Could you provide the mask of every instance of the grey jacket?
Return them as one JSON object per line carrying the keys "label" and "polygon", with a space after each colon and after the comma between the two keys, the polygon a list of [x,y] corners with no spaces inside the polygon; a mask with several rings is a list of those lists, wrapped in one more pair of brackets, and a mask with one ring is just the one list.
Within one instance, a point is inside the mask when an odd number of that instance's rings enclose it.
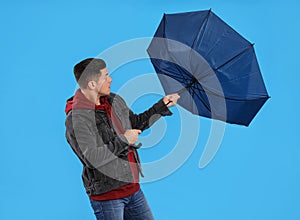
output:
{"label": "grey jacket", "polygon": [[[105,111],[90,109],[82,109],[73,109],[68,112],[65,123],[66,129],[66,137],[68,142],[83,165],[82,177],[84,186],[88,195],[98,195],[107,192],[134,181],[133,175],[127,157],[129,144],[123,135],[118,135]],[[170,115],[172,114],[162,100],[159,101],[146,111],[140,114],[134,114],[127,106],[124,100],[118,95],[112,93],[108,96],[108,100],[117,116],[118,116],[124,129],[139,129],[143,131],[149,127],[162,116]]]}

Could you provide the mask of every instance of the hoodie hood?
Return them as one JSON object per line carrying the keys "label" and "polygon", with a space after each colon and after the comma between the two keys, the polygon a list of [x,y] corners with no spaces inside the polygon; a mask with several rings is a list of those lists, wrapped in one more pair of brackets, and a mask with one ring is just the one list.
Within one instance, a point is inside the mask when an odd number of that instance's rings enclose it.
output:
{"label": "hoodie hood", "polygon": [[80,89],[78,89],[73,97],[69,98],[66,103],[65,113],[67,114],[73,109],[80,109],[99,110],[104,110],[110,112],[110,106],[108,102],[108,97],[106,96],[100,98],[102,104],[98,105],[95,104],[86,98],[82,93]]}
{"label": "hoodie hood", "polygon": [[68,99],[66,104],[65,113],[67,114],[73,109],[95,109],[95,104],[94,104],[85,97],[80,90],[81,89],[78,89],[73,97],[72,97]]}

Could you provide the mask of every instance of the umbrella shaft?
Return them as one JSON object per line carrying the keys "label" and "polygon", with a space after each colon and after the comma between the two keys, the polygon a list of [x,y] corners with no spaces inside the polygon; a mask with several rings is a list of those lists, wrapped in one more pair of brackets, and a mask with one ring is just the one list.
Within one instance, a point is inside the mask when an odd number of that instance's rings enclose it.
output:
{"label": "umbrella shaft", "polygon": [[176,93],[179,95],[186,91],[188,88],[189,87],[185,87],[181,89]]}

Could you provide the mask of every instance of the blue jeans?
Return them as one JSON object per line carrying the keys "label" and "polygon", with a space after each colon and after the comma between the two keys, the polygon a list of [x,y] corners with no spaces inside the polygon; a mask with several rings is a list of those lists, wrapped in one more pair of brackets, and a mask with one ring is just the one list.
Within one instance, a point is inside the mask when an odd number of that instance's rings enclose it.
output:
{"label": "blue jeans", "polygon": [[130,196],[121,199],[102,201],[98,201],[90,199],[93,210],[97,220],[153,220],[154,218],[152,214],[151,210],[141,189]]}

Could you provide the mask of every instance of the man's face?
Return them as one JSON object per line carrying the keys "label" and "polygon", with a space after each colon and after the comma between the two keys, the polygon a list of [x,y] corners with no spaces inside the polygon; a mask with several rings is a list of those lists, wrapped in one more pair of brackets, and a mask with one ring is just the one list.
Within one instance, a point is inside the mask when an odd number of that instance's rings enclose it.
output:
{"label": "man's face", "polygon": [[101,70],[100,69],[101,74],[98,80],[97,85],[98,94],[101,96],[105,96],[110,94],[110,85],[112,81],[112,79],[108,74],[108,72],[106,68],[105,68]]}

